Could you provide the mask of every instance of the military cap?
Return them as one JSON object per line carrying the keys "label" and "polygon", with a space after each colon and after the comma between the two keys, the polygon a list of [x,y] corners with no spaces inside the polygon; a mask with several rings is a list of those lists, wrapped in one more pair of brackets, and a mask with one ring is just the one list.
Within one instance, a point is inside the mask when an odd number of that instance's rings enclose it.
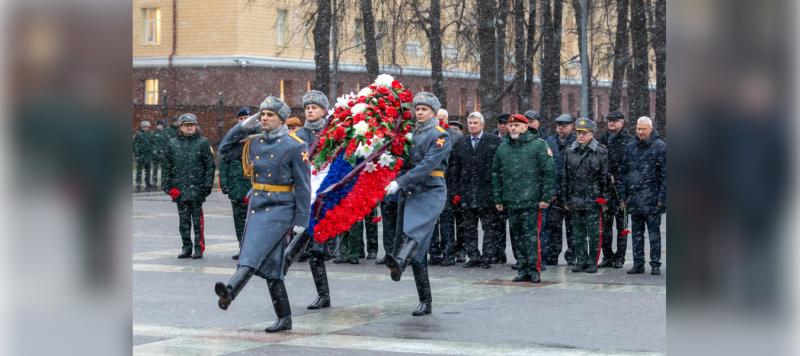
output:
{"label": "military cap", "polygon": [[437,97],[433,94],[428,92],[418,92],[413,99],[413,107],[420,105],[424,105],[428,106],[433,109],[434,112],[438,112],[441,107],[441,104]]}
{"label": "military cap", "polygon": [[277,114],[282,121],[285,121],[291,113],[291,110],[288,105],[278,98],[271,96],[267,96],[264,100],[259,107],[259,111],[268,110],[272,111]]}
{"label": "military cap", "polygon": [[560,124],[572,123],[575,121],[573,116],[570,114],[563,114],[559,116],[555,119],[555,123]]}
{"label": "military cap", "polygon": [[189,124],[193,124],[197,125],[198,121],[196,115],[189,113],[184,113],[178,118],[178,122],[180,125]]}
{"label": "military cap", "polygon": [[316,90],[312,90],[305,93],[302,98],[303,108],[310,104],[315,104],[320,106],[327,111],[329,107],[329,103],[328,99],[326,95],[320,91]]}
{"label": "military cap", "polygon": [[498,123],[508,123],[510,115],[511,114],[506,113],[502,113],[498,115],[496,119],[497,119]]}
{"label": "military cap", "polygon": [[579,118],[576,122],[576,126],[575,130],[578,131],[586,131],[593,132],[596,128],[596,123],[593,121],[587,118]]}
{"label": "military cap", "polygon": [[452,126],[456,126],[460,128],[462,130],[464,130],[464,126],[461,122],[456,120],[453,120],[448,122],[448,125]]}
{"label": "military cap", "polygon": [[252,115],[252,111],[249,107],[245,106],[240,108],[239,108],[237,112],[237,117],[242,116],[248,116]]}
{"label": "military cap", "polygon": [[528,118],[530,120],[538,120],[540,119],[540,115],[537,111],[531,110],[527,110],[524,114],[524,116]]}
{"label": "military cap", "polygon": [[529,120],[524,115],[518,114],[514,114],[509,116],[508,122],[509,124],[514,123],[524,123],[526,126],[529,122]]}
{"label": "military cap", "polygon": [[606,118],[608,121],[615,120],[623,120],[625,119],[625,115],[621,112],[617,111],[616,111],[609,113],[606,117]]}

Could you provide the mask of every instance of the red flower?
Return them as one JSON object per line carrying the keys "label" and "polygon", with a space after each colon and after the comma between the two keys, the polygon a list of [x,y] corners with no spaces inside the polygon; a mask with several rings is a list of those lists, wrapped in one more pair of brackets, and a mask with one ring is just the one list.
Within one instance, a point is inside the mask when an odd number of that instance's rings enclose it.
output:
{"label": "red flower", "polygon": [[406,120],[411,119],[412,116],[410,111],[407,110],[403,112],[403,119]]}
{"label": "red flower", "polygon": [[462,199],[460,195],[455,195],[451,200],[452,205],[458,205]]}
{"label": "red flower", "polygon": [[336,129],[334,132],[334,138],[336,141],[340,141],[344,139],[345,135],[345,131],[344,127],[340,126],[336,128]]}
{"label": "red flower", "polygon": [[404,90],[398,94],[398,96],[402,102],[411,102],[413,98],[413,97],[410,91],[406,90]]}
{"label": "red flower", "polygon": [[392,88],[399,90],[401,90],[403,88],[399,81],[395,80],[391,83]]}
{"label": "red flower", "polygon": [[172,199],[173,201],[177,199],[181,194],[181,190],[176,187],[172,187],[168,192],[168,194]]}
{"label": "red flower", "polygon": [[620,234],[621,237],[626,237],[630,234],[630,230],[628,229],[623,229]]}
{"label": "red flower", "polygon": [[394,118],[397,116],[397,110],[393,107],[387,107],[385,111],[387,116],[388,116],[393,119]]}
{"label": "red flower", "polygon": [[402,141],[400,140],[393,140],[392,143],[391,148],[391,152],[395,155],[399,156],[403,155],[404,151],[404,145]]}
{"label": "red flower", "polygon": [[362,96],[361,96],[357,98],[356,102],[359,103],[365,103],[366,99],[366,97]]}
{"label": "red flower", "polygon": [[381,216],[377,216],[375,217],[370,221],[373,223],[377,223],[381,221],[382,219],[382,217]]}
{"label": "red flower", "polygon": [[596,199],[596,203],[602,205],[607,205],[608,203],[608,202],[605,198],[601,197],[600,197]]}
{"label": "red flower", "polygon": [[249,196],[247,195],[245,196],[244,196],[242,200],[244,204],[249,205]]}

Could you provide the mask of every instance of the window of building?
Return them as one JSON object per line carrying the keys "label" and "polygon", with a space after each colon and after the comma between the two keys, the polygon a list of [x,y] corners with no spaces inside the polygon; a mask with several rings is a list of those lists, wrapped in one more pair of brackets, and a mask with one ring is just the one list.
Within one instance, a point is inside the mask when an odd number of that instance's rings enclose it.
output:
{"label": "window of building", "polygon": [[379,52],[383,50],[384,42],[384,38],[388,37],[387,26],[386,21],[381,20],[377,21],[376,32],[376,47]]}
{"label": "window of building", "polygon": [[284,9],[278,9],[277,12],[276,33],[277,37],[277,46],[287,46],[288,32],[288,11]]}
{"label": "window of building", "polygon": [[404,50],[406,54],[407,55],[413,57],[421,57],[423,52],[420,43],[416,41],[412,41],[410,42],[406,42]]}
{"label": "window of building", "polygon": [[159,85],[158,79],[146,79],[144,82],[144,105],[158,105]]}
{"label": "window of building", "polygon": [[364,40],[364,35],[363,28],[364,24],[362,19],[356,19],[355,21],[354,36],[354,45],[357,46],[363,46]]}
{"label": "window of building", "polygon": [[449,60],[457,60],[458,56],[458,50],[456,46],[451,44],[447,44],[449,45],[445,45],[443,50],[445,58]]}
{"label": "window of building", "polygon": [[160,44],[161,38],[161,13],[160,8],[143,8],[144,28],[144,43],[147,44],[156,45]]}

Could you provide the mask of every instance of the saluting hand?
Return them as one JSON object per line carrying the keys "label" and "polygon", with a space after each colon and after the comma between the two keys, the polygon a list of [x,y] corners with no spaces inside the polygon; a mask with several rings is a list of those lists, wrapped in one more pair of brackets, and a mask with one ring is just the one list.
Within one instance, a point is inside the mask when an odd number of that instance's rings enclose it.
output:
{"label": "saluting hand", "polygon": [[497,204],[496,207],[497,210],[501,212],[502,212],[504,208],[502,204]]}

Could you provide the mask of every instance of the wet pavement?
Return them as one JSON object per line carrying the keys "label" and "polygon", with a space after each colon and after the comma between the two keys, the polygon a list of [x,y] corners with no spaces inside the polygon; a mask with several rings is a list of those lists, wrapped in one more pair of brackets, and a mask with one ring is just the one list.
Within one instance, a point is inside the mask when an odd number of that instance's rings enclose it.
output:
{"label": "wet pavement", "polygon": [[[638,275],[628,275],[624,272],[631,267],[630,244],[625,269],[600,269],[597,274],[572,273],[563,262],[542,272],[543,284],[515,283],[509,281],[516,275],[509,265],[493,265],[491,269],[431,266],[429,271],[433,293],[433,315],[421,317],[410,316],[418,301],[410,268],[399,283],[391,281],[386,267],[375,265],[373,260],[362,260],[358,265],[326,263],[333,307],[319,311],[308,311],[305,306],[314,300],[316,293],[307,262],[294,265],[285,280],[292,308],[293,331],[269,335],[262,330],[274,321],[275,317],[264,280],[255,276],[226,312],[218,308],[213,286],[216,281],[227,281],[237,265],[230,257],[238,251],[229,201],[216,190],[204,205],[206,233],[206,253],[202,260],[177,259],[180,249],[177,209],[164,193],[137,193],[133,200],[133,354],[138,355],[503,355],[663,354],[666,350],[666,280],[664,276]],[[662,262],[666,261],[666,244],[662,241]],[[509,264],[514,263],[508,242]],[[662,237],[667,222],[663,218]],[[662,273],[668,273],[664,263]]]}

